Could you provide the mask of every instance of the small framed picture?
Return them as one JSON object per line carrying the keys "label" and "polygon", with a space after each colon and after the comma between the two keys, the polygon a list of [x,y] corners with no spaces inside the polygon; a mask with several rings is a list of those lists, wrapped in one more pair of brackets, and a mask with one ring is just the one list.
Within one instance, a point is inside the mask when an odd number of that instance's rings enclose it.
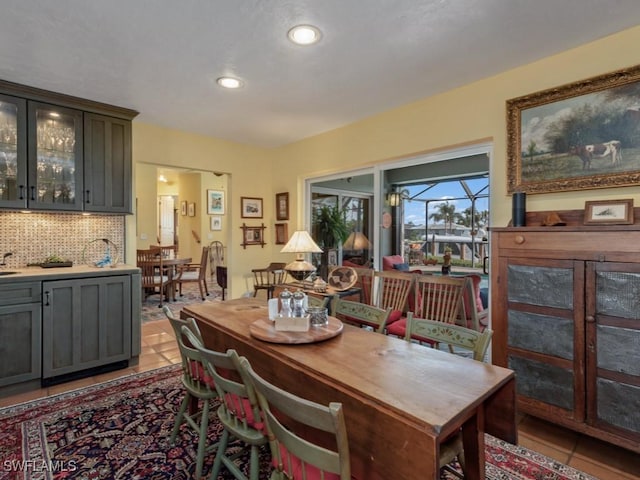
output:
{"label": "small framed picture", "polygon": [[241,218],[263,218],[263,198],[241,197]]}
{"label": "small framed picture", "polygon": [[211,223],[210,227],[212,231],[218,231],[222,230],[222,217],[220,216],[212,216],[210,220]]}
{"label": "small framed picture", "polygon": [[196,206],[195,203],[188,203],[188,216],[193,217],[195,217],[195,210]]}
{"label": "small framed picture", "polygon": [[289,220],[289,195],[287,191],[282,193],[276,193],[276,219],[279,221],[285,220]]}
{"label": "small framed picture", "polygon": [[288,229],[286,223],[276,223],[275,226],[275,233],[276,237],[275,244],[282,245],[286,244],[288,240]]}
{"label": "small framed picture", "polygon": [[225,192],[218,190],[207,190],[207,213],[210,215],[223,215],[225,212]]}
{"label": "small framed picture", "polygon": [[584,224],[593,225],[625,225],[634,223],[633,199],[623,199],[625,200],[591,201],[585,202],[585,213]]}
{"label": "small framed picture", "polygon": [[182,216],[186,216],[187,214],[187,201],[182,201],[181,204],[181,214]]}
{"label": "small framed picture", "polygon": [[245,231],[245,243],[249,245],[262,244],[262,236],[263,230],[259,227],[248,227]]}

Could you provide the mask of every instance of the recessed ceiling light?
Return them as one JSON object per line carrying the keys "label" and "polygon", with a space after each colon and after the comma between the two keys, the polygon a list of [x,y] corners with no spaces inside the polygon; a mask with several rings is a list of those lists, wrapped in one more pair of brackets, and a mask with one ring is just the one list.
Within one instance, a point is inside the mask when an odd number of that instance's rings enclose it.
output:
{"label": "recessed ceiling light", "polygon": [[304,45],[304,46],[313,44],[319,41],[321,36],[321,32],[317,27],[310,25],[298,25],[289,30],[288,34],[288,38],[293,42],[299,45]]}
{"label": "recessed ceiling light", "polygon": [[221,77],[216,80],[217,84],[221,86],[222,87],[230,89],[236,89],[241,87],[242,83],[239,79],[231,77]]}

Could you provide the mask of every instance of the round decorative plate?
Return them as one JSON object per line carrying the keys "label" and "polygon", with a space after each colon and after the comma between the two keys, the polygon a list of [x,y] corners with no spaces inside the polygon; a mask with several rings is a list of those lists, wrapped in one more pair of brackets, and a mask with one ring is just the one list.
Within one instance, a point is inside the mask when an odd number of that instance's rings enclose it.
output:
{"label": "round decorative plate", "polygon": [[353,268],[349,267],[337,267],[329,273],[328,280],[328,285],[334,289],[338,291],[342,291],[347,290],[355,285],[357,281],[358,277],[357,272]]}

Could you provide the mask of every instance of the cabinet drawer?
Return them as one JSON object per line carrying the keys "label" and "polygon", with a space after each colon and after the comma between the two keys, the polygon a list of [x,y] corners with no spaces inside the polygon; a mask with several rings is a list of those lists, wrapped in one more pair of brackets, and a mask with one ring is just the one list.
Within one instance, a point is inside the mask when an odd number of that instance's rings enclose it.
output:
{"label": "cabinet drawer", "polygon": [[7,305],[12,305],[30,303],[41,303],[41,282],[20,282],[18,283],[9,283],[0,285],[0,306]]}
{"label": "cabinet drawer", "polygon": [[[586,259],[605,260],[612,250],[621,253],[637,253],[638,232],[629,231],[620,231],[598,232],[598,241],[593,241],[593,232],[581,231],[556,231],[552,230],[546,231],[527,231],[523,230],[508,232],[500,232],[497,236],[498,250],[515,251],[522,251],[535,250],[538,258],[544,251],[559,258],[581,258],[586,255]],[[576,252],[581,252],[580,256],[576,257]]]}

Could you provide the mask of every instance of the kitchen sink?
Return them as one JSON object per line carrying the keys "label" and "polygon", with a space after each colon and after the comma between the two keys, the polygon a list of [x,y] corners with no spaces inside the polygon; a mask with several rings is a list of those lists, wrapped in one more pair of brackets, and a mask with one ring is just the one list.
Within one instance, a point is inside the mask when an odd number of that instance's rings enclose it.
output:
{"label": "kitchen sink", "polygon": [[0,276],[15,274],[20,272],[12,271],[0,271]]}

